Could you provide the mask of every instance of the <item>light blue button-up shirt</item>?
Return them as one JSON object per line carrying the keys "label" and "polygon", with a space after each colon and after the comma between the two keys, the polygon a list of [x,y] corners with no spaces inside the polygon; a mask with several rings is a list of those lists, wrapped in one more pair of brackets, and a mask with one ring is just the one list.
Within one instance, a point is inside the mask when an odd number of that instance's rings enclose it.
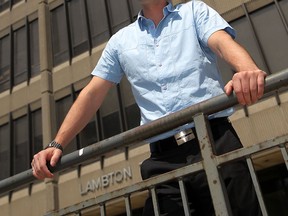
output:
{"label": "light blue button-up shirt", "polygon": [[[169,3],[163,10],[164,17],[156,27],[152,21],[146,18],[140,12],[136,21],[128,26],[117,32],[109,41],[98,63],[92,73],[94,75],[113,82],[119,83],[124,73],[131,84],[133,93],[136,101],[141,111],[141,124],[146,123],[223,93],[223,84],[216,65],[216,58],[207,45],[208,38],[216,31],[223,29],[233,37],[235,33],[231,26],[216,12],[201,1],[191,1],[185,4],[180,4],[174,7]],[[225,116],[229,115],[229,110],[224,112],[218,113],[217,116]]]}

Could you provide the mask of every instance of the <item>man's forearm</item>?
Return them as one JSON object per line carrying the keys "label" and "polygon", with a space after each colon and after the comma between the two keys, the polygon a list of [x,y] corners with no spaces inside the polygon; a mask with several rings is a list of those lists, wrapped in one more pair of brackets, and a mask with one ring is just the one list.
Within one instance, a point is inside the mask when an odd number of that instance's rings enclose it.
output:
{"label": "man's forearm", "polygon": [[[95,83],[95,77],[86,88],[83,89],[75,102],[72,106],[64,120],[54,140],[59,143],[64,147],[83,129],[97,111],[102,103],[111,85],[104,82],[103,89],[102,84],[97,81]],[[100,80],[101,83],[104,80]],[[99,85],[99,87],[96,86]]]}
{"label": "man's forearm", "polygon": [[227,62],[235,71],[235,72],[248,71],[259,70],[259,69],[247,51],[240,45],[232,39],[230,35],[223,31],[221,31],[214,33],[211,37],[210,44],[209,44],[211,49],[221,58]]}

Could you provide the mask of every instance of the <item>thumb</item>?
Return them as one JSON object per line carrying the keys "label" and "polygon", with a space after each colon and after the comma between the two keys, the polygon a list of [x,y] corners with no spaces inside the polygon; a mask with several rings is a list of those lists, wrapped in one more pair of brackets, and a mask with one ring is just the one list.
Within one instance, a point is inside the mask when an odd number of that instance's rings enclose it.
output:
{"label": "thumb", "polygon": [[50,162],[50,165],[53,167],[55,167],[57,163],[62,155],[62,151],[58,149],[55,149],[53,152]]}
{"label": "thumb", "polygon": [[233,89],[233,84],[231,79],[226,85],[225,84],[224,90],[227,95],[230,95],[232,93]]}

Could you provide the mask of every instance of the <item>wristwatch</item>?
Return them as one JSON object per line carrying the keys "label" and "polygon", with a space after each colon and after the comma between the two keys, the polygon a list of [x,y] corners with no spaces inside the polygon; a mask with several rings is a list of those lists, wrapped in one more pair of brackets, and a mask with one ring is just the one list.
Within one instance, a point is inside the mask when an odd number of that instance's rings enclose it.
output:
{"label": "wristwatch", "polygon": [[51,148],[55,148],[61,150],[63,153],[63,146],[62,148],[61,144],[57,143],[54,139],[53,141],[49,143],[47,147],[44,149]]}

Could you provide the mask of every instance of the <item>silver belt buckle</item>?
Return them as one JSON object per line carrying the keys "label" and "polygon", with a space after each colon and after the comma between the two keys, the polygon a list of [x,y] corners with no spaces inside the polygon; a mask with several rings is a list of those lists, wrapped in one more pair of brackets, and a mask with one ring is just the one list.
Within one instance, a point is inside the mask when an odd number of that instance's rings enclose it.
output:
{"label": "silver belt buckle", "polygon": [[195,137],[194,133],[192,129],[187,129],[182,131],[181,131],[178,133],[174,135],[174,137],[178,145],[179,146],[195,138]]}

